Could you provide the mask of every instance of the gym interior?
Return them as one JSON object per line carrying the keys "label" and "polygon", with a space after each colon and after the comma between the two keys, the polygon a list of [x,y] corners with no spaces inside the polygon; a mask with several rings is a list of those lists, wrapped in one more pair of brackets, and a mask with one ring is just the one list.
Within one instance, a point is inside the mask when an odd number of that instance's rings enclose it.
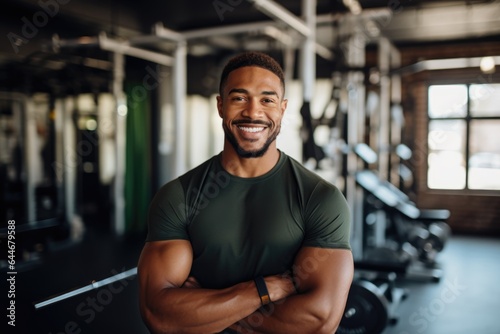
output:
{"label": "gym interior", "polygon": [[355,264],[355,275],[338,333],[431,334],[500,333],[500,284],[500,99],[500,2],[496,0],[293,0],[192,0],[186,1],[4,0],[0,11],[2,34],[0,47],[0,227],[2,291],[2,333],[148,333],[139,313],[136,265],[147,234],[147,207],[159,187],[221,151],[224,138],[216,106],[220,73],[227,59],[245,50],[263,51],[277,59],[285,70],[288,102],[277,147],[342,190],[352,210],[351,243]]}

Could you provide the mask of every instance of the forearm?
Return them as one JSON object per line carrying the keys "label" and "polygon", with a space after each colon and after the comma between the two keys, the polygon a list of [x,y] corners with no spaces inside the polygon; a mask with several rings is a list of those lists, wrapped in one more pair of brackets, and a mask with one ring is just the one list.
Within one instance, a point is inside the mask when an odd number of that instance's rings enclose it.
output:
{"label": "forearm", "polygon": [[260,309],[236,323],[231,327],[240,333],[249,334],[264,334],[268,333],[272,334],[289,333],[295,332],[300,333],[314,333],[316,334],[325,332],[332,333],[331,328],[335,328],[339,325],[336,320],[343,310],[336,310],[326,307],[320,307],[323,305],[317,305],[318,299],[306,293],[294,295]]}
{"label": "forearm", "polygon": [[297,255],[294,267],[294,277],[298,292],[274,303],[267,309],[261,309],[235,324],[231,327],[244,334],[269,333],[275,334],[286,333],[312,333],[319,334],[326,333],[330,334],[335,332],[339,324],[345,307],[348,294],[353,275],[353,262],[351,252],[346,250],[305,248]]}
{"label": "forearm", "polygon": [[260,300],[252,281],[238,284],[232,287],[219,290],[192,288],[165,288],[148,301],[147,305],[142,306],[144,319],[152,333],[211,333],[218,332],[256,311],[260,306]]}

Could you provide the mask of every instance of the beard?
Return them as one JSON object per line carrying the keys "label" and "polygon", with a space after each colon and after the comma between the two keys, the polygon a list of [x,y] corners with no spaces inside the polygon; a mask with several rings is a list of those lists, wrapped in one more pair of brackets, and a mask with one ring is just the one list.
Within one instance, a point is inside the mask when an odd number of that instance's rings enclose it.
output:
{"label": "beard", "polygon": [[[254,150],[245,150],[238,142],[236,138],[225,123],[223,123],[223,127],[225,135],[225,139],[231,144],[237,153],[241,158],[255,158],[262,157],[268,150],[270,146],[276,139],[280,132],[281,127],[279,124],[276,128],[269,136],[266,141],[261,148]],[[269,126],[271,124],[260,121],[245,121],[244,124],[256,124]],[[236,121],[232,123],[233,125],[244,122],[241,122]]]}

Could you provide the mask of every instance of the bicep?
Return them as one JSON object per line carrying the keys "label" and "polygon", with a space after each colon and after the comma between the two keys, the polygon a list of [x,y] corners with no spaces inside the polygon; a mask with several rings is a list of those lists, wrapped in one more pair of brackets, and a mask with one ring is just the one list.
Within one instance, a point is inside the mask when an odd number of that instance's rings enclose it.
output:
{"label": "bicep", "polygon": [[143,249],[139,260],[138,269],[139,286],[140,288],[141,302],[148,302],[166,288],[170,288],[181,287],[185,280],[188,278],[192,263],[193,255],[190,243],[186,240],[169,240],[161,241],[147,242]]}
{"label": "bicep", "polygon": [[332,310],[338,310],[343,311],[349,290],[353,277],[354,268],[352,254],[350,250],[313,247],[303,247],[296,256],[293,269],[294,279],[299,293],[307,293],[319,303]]}

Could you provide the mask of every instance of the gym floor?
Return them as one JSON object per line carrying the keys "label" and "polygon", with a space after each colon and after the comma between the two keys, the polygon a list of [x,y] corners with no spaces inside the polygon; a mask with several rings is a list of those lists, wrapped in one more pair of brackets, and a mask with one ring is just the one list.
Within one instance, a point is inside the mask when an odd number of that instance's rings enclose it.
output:
{"label": "gym floor", "polygon": [[[145,235],[119,239],[115,238],[96,228],[89,228],[80,243],[69,245],[61,245],[46,254],[42,263],[18,272],[16,279],[16,328],[9,326],[3,333],[43,334],[78,333],[112,333],[137,334],[148,333],[140,318],[137,300],[137,280],[135,276],[103,288],[85,293],[45,307],[35,311],[33,304],[56,294],[89,284],[93,280],[100,280],[136,266]],[[408,289],[409,293],[398,309],[398,322],[387,327],[383,334],[440,334],[444,333],[463,334],[467,333],[500,334],[500,283],[500,240],[482,237],[452,236],[438,259],[444,270],[444,277],[438,282],[420,280],[398,280],[397,286]]]}
{"label": "gym floor", "polygon": [[463,236],[453,236],[448,242],[438,259],[443,269],[443,276],[438,283],[427,281],[398,281],[398,286],[407,288],[409,292],[408,298],[398,307],[399,315],[398,322],[393,326],[387,327],[383,334],[416,334],[420,333],[433,334],[451,333],[456,334],[476,333],[487,334],[500,334],[500,286],[498,278],[500,274],[500,240],[491,238]]}

